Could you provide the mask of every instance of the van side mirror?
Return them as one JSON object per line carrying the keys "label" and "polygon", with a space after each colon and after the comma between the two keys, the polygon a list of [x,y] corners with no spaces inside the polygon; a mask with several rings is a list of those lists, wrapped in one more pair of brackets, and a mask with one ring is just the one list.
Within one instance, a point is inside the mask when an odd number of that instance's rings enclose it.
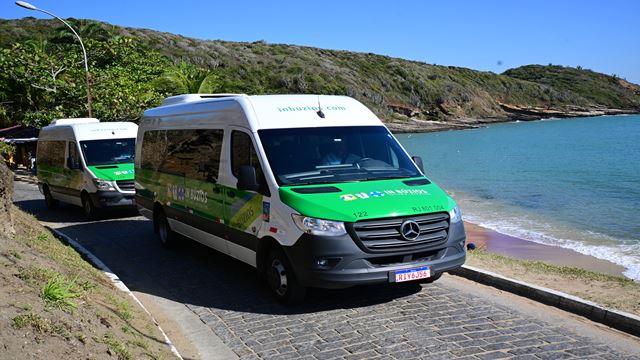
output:
{"label": "van side mirror", "polygon": [[254,167],[249,165],[244,165],[239,167],[238,181],[236,186],[238,190],[258,191],[260,190],[260,186],[257,181],[256,175],[256,171]]}
{"label": "van side mirror", "polygon": [[423,162],[420,156],[412,156],[411,158],[415,164],[424,175],[424,167]]}
{"label": "van side mirror", "polygon": [[67,159],[67,167],[70,169],[79,169],[80,167],[78,163],[77,163],[73,157],[69,156]]}

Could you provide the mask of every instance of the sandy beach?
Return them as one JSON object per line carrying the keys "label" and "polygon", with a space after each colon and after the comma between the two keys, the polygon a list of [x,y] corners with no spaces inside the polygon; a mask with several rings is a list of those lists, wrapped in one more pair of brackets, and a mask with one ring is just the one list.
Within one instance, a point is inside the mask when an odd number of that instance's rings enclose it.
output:
{"label": "sandy beach", "polygon": [[518,259],[529,260],[538,260],[557,265],[561,265],[577,267],[613,275],[622,275],[625,268],[611,262],[586,255],[577,252],[569,249],[541,244],[515,237],[503,234],[465,221],[465,228],[467,235],[467,243],[474,243],[477,247],[481,247],[490,252]]}

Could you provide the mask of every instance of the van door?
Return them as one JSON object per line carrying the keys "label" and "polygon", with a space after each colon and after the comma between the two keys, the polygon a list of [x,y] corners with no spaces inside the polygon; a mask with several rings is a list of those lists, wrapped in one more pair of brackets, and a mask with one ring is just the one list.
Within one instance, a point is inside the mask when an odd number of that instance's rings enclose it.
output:
{"label": "van door", "polygon": [[83,171],[80,159],[80,153],[78,148],[78,144],[74,141],[69,141],[67,144],[67,155],[63,172],[65,186],[69,189],[68,195],[69,195],[75,198],[73,202],[74,203],[81,206],[81,194],[83,182]]}
{"label": "van door", "polygon": [[67,152],[66,147],[66,141],[60,140],[46,140],[38,142],[38,175],[39,181],[47,185],[55,199],[59,200],[68,201],[70,198],[67,190],[65,173],[66,169],[65,160],[65,156]]}
{"label": "van door", "polygon": [[[255,266],[255,258],[258,242],[257,235],[262,225],[261,215],[263,211],[263,203],[268,195],[267,186],[260,162],[251,135],[243,130],[231,130],[230,143],[230,162],[231,172],[235,180],[233,184],[225,189],[225,222],[228,226],[230,254],[239,259]],[[236,186],[239,168],[244,165],[253,166],[256,170],[256,177],[264,190],[260,192],[238,190]]]}
{"label": "van door", "polygon": [[215,237],[205,236],[206,239],[195,238],[199,241],[222,252],[229,253],[227,243],[223,239],[226,233],[226,229],[223,222],[224,214],[224,187],[218,183],[223,136],[223,129],[200,129],[196,130],[187,130],[190,134],[185,146],[190,149],[191,154],[188,167],[185,174],[184,187],[185,194],[184,199],[185,210],[192,226]]}

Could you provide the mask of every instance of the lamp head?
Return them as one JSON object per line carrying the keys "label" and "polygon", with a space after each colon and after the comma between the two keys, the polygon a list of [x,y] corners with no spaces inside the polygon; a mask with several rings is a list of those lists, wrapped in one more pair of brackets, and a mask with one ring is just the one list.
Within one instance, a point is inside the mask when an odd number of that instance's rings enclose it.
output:
{"label": "lamp head", "polygon": [[27,2],[23,1],[16,1],[15,4],[26,9],[31,10],[37,10],[37,7]]}

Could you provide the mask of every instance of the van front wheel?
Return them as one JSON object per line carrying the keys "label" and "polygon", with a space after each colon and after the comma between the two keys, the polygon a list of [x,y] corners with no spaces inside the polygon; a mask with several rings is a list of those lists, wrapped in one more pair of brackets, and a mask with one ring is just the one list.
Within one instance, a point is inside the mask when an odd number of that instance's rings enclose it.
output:
{"label": "van front wheel", "polygon": [[88,194],[87,195],[86,193],[82,195],[82,204],[85,215],[89,220],[95,220],[97,215],[97,210]]}
{"label": "van front wheel", "polygon": [[299,283],[285,254],[281,249],[275,249],[270,252],[266,264],[266,277],[269,288],[278,302],[289,305],[300,303],[305,298],[306,288]]}

